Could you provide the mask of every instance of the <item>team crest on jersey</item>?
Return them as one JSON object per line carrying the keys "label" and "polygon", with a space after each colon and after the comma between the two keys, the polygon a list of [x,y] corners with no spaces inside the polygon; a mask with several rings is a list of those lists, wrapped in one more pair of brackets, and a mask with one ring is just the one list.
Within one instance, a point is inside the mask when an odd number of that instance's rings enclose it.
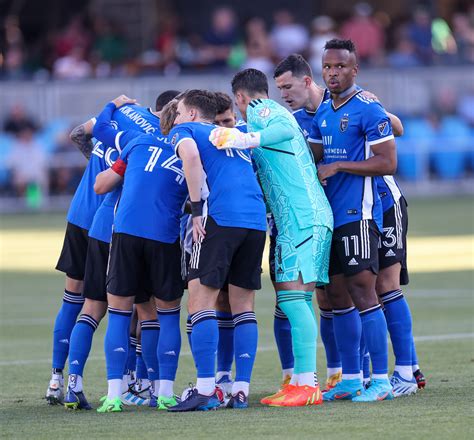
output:
{"label": "team crest on jersey", "polygon": [[174,146],[175,146],[179,137],[179,134],[177,133],[172,137],[171,141],[171,145]]}
{"label": "team crest on jersey", "polygon": [[386,121],[379,124],[378,125],[378,129],[381,136],[385,136],[388,135],[389,131],[389,126],[388,121]]}
{"label": "team crest on jersey", "polygon": [[348,114],[344,114],[340,121],[340,131],[343,132],[347,130],[349,121]]}
{"label": "team crest on jersey", "polygon": [[271,113],[271,112],[270,108],[266,107],[265,107],[259,112],[259,116],[262,118],[268,118]]}

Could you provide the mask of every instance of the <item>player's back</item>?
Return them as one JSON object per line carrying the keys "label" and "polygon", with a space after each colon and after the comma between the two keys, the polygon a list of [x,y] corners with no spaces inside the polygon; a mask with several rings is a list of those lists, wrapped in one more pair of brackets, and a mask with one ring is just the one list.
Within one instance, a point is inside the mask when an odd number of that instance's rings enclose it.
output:
{"label": "player's back", "polygon": [[171,142],[176,150],[184,139],[193,139],[196,143],[204,170],[209,191],[207,202],[208,212],[219,226],[240,227],[261,230],[266,230],[266,214],[262,191],[259,186],[253,170],[249,152],[237,150],[217,150],[209,140],[210,133],[216,126],[212,124],[199,122],[182,123],[175,127],[170,134]]}

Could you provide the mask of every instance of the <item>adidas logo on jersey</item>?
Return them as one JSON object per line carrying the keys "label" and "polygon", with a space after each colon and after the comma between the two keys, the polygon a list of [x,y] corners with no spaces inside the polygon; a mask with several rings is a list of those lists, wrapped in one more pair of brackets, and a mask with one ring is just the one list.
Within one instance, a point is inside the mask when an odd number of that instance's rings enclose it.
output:
{"label": "adidas logo on jersey", "polygon": [[250,359],[251,357],[248,353],[244,353],[240,355],[239,358],[246,358]]}
{"label": "adidas logo on jersey", "polygon": [[354,259],[356,258],[352,258],[349,262],[348,265],[353,266],[358,265],[358,262]]}
{"label": "adidas logo on jersey", "polygon": [[60,343],[69,344],[69,340],[67,339],[63,339],[59,340]]}
{"label": "adidas logo on jersey", "polygon": [[79,365],[79,361],[77,360],[75,360],[71,362],[71,365]]}
{"label": "adidas logo on jersey", "polygon": [[151,367],[147,369],[147,372],[152,373],[154,373],[155,372],[153,368],[152,369]]}
{"label": "adidas logo on jersey", "polygon": [[322,129],[323,128],[327,127],[326,119],[325,121],[324,119],[321,125]]}
{"label": "adidas logo on jersey", "polygon": [[126,351],[123,347],[119,347],[115,349],[114,348],[114,352],[124,352]]}
{"label": "adidas logo on jersey", "polygon": [[390,248],[387,253],[384,255],[387,257],[395,257],[396,255]]}
{"label": "adidas logo on jersey", "polygon": [[172,356],[176,356],[176,354],[174,350],[170,351],[168,351],[164,353],[164,354]]}

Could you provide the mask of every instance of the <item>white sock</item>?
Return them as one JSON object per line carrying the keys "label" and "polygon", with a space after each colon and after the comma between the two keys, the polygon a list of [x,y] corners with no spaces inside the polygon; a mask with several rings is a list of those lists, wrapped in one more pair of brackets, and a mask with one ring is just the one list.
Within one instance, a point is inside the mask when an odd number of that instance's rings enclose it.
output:
{"label": "white sock", "polygon": [[209,378],[197,378],[196,387],[198,390],[199,394],[209,396],[213,394],[215,390],[215,379],[216,378],[213,377]]}
{"label": "white sock", "polygon": [[356,374],[346,374],[342,373],[342,380],[352,380],[357,379],[362,381],[360,373]]}
{"label": "white sock", "polygon": [[123,375],[121,386],[121,392],[122,394],[126,392],[128,392],[127,391],[129,387],[129,379],[128,381],[129,376],[127,375]]}
{"label": "white sock", "polygon": [[301,386],[308,386],[315,387],[316,385],[314,372],[307,372],[305,373],[299,373],[298,376],[298,385]]}
{"label": "white sock", "polygon": [[168,397],[172,397],[174,394],[174,388],[173,390],[174,385],[174,381],[168,380],[160,380],[159,395],[160,396]]}
{"label": "white sock", "polygon": [[298,385],[298,381],[299,375],[294,373],[293,373],[291,377],[290,384],[293,385]]}
{"label": "white sock", "polygon": [[224,376],[228,376],[231,381],[232,379],[232,372],[230,371],[218,371],[216,374],[216,382],[219,382]]}
{"label": "white sock", "polygon": [[328,379],[332,376],[339,373],[342,373],[342,367],[338,367],[332,368],[333,367],[328,367],[327,370],[327,377]]}
{"label": "white sock", "polygon": [[110,379],[112,380],[108,380],[108,391],[107,398],[110,399],[114,399],[121,396],[122,392],[122,379]]}
{"label": "white sock", "polygon": [[413,375],[412,366],[405,366],[395,365],[394,371],[398,372],[401,377],[405,380],[410,381],[413,379]]}
{"label": "white sock", "polygon": [[[150,383],[149,379],[141,379],[139,385],[138,380],[135,384],[135,390],[137,391],[141,391],[146,389],[149,388],[151,384]],[[138,387],[140,384],[140,390],[139,387]]]}
{"label": "white sock", "polygon": [[287,369],[283,369],[282,372],[282,379],[285,380],[287,376],[288,376],[292,377],[293,375],[294,370],[293,368],[289,368]]}
{"label": "white sock", "polygon": [[372,379],[383,380],[388,380],[388,374],[372,374]]}
{"label": "white sock", "polygon": [[412,365],[412,371],[413,373],[420,369],[418,364],[414,364],[416,365]]}
{"label": "white sock", "polygon": [[64,383],[64,378],[62,373],[53,373],[51,379],[52,380],[58,380],[62,386]]}
{"label": "white sock", "polygon": [[235,395],[240,391],[244,391],[243,392],[247,397],[249,394],[249,382],[239,381],[237,381],[233,383],[232,390],[232,394]]}
{"label": "white sock", "polygon": [[83,385],[82,376],[75,374],[70,374],[68,378],[68,388],[69,388],[76,392],[81,392],[83,389]]}
{"label": "white sock", "polygon": [[157,396],[162,395],[160,391],[161,389],[161,381],[159,380],[155,380],[153,381],[152,382],[152,393],[155,397],[159,397]]}

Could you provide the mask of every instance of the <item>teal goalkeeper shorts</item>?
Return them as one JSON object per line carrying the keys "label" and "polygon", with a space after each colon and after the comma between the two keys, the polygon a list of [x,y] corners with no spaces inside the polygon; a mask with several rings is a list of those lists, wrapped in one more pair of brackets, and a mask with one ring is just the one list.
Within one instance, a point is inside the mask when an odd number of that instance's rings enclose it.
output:
{"label": "teal goalkeeper shorts", "polygon": [[328,273],[332,234],[331,230],[323,226],[317,226],[301,230],[295,230],[290,233],[282,234],[278,233],[276,240],[275,255],[275,278],[276,282],[297,281],[301,275],[304,284],[314,282],[321,286],[329,283],[329,278]]}

